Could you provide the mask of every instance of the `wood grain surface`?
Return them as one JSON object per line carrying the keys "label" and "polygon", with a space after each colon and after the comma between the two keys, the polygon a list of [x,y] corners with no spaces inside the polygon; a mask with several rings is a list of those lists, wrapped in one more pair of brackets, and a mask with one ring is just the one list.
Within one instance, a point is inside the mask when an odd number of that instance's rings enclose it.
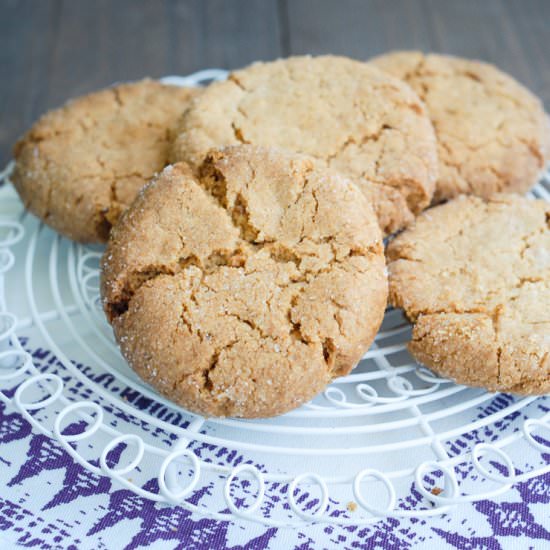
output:
{"label": "wood grain surface", "polygon": [[2,165],[9,160],[13,143],[41,113],[64,102],[68,98],[120,81],[171,74],[186,74],[206,67],[237,68],[258,59],[267,60],[292,54],[319,53],[343,54],[362,59],[392,49],[414,48],[450,53],[487,60],[507,71],[541,96],[550,110],[550,1],[544,0],[187,0],[0,0],[0,161]]}

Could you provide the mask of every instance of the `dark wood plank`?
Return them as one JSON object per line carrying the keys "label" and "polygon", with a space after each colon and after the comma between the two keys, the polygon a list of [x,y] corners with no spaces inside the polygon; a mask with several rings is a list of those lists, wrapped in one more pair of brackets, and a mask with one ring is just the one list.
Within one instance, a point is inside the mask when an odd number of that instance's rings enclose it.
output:
{"label": "dark wood plank", "polygon": [[335,53],[364,59],[392,49],[418,49],[426,51],[435,51],[484,60],[495,64],[518,79],[549,103],[550,58],[544,51],[550,35],[550,3],[544,0],[485,0],[481,2],[474,0],[449,1],[433,0],[393,0],[389,2],[382,0],[294,0],[287,3],[287,17],[290,28],[289,53]]}
{"label": "dark wood plank", "polygon": [[269,60],[284,55],[304,53],[336,53],[363,59],[391,49],[415,48],[480,58],[496,64],[522,81],[550,105],[550,57],[546,52],[550,29],[550,3],[546,0],[391,0],[186,0],[40,0],[0,0],[0,66],[3,77],[0,81],[0,154],[3,164],[9,157],[12,143],[38,115],[72,97],[118,81],[168,74],[185,74],[206,67],[236,68],[257,59]]}
{"label": "dark wood plank", "polygon": [[0,21],[0,91],[0,161],[2,167],[10,158],[13,143],[37,115],[45,109],[50,67],[50,53],[55,46],[60,8],[60,1],[35,3],[31,0],[11,0],[2,2]]}
{"label": "dark wood plank", "polygon": [[[186,74],[207,67],[235,68],[259,58],[270,59],[280,55],[276,3],[245,0],[230,3],[222,0],[195,0],[184,2],[148,0],[103,0],[96,2],[85,0],[72,0],[63,2],[60,26],[60,33],[53,56],[51,76],[52,90],[49,103],[53,106],[67,98],[119,81],[140,79],[145,76],[158,77],[168,74]],[[250,18],[247,32],[243,32],[243,14]]]}
{"label": "dark wood plank", "polygon": [[546,109],[550,112],[550,59],[548,47],[550,40],[550,3],[546,0],[530,0],[526,2],[521,0],[509,0],[505,6],[506,19],[509,23],[510,31],[517,45],[518,55],[517,61],[510,70],[529,85],[545,102]]}
{"label": "dark wood plank", "polygon": [[[277,3],[273,1],[268,2],[253,0],[207,0],[194,3],[194,14],[197,20],[197,26],[193,28],[194,42],[198,44],[191,59],[187,56],[187,47],[184,41],[186,37],[184,32],[173,32],[177,39],[171,55],[175,57],[170,69],[181,74],[208,67],[231,69],[237,68],[257,60],[269,60],[281,56],[280,37]],[[189,7],[186,3],[173,3],[172,20],[179,28],[179,21],[188,17]],[[195,64],[189,64],[190,59]]]}
{"label": "dark wood plank", "polygon": [[343,0],[336,2],[329,0],[294,0],[287,3],[290,40],[290,53],[295,54],[338,54],[363,59],[388,50],[413,47],[431,50],[434,46],[434,34],[429,32],[429,24],[425,19],[423,10],[418,10],[415,2],[408,0],[393,0],[389,2],[382,0]]}
{"label": "dark wood plank", "polygon": [[90,2],[86,0],[71,0],[63,3],[60,19],[59,37],[52,55],[52,68],[50,73],[51,87],[48,103],[50,107],[58,105],[70,97],[91,91],[118,81],[133,80],[148,76],[160,76],[167,71],[167,58],[166,53],[169,49],[169,32],[168,19],[160,4],[153,0],[137,1],[127,0]]}
{"label": "dark wood plank", "polygon": [[235,68],[259,59],[272,59],[281,56],[278,4],[273,1],[239,0],[228,2],[221,0],[158,1],[154,0],[100,0],[92,2],[85,0],[2,0],[3,6],[0,21],[0,52],[4,77],[0,83],[0,112],[2,123],[0,130],[0,152],[3,165],[9,159],[12,142],[45,110],[59,105],[69,98],[106,86],[117,81],[134,80],[147,76],[158,77],[169,74],[186,74],[207,67]]}

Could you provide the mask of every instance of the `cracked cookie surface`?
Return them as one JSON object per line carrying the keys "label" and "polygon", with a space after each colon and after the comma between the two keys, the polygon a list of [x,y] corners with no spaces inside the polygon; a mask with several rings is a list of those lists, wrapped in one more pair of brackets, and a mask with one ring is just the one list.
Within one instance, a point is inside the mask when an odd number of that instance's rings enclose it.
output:
{"label": "cracked cookie surface", "polygon": [[172,400],[197,413],[212,416],[265,417],[283,413],[313,398],[334,378],[348,373],[369,347],[382,320],[388,294],[381,234],[369,203],[356,186],[339,175],[326,175],[315,170],[311,159],[283,152],[239,145],[210,153],[195,172],[183,162],[167,167],[155,181],[145,187],[114,229],[102,262],[102,294],[104,307],[124,356],[139,375]]}
{"label": "cracked cookie surface", "polygon": [[383,232],[389,234],[405,226],[431,201],[437,175],[437,160],[435,135],[423,104],[408,85],[367,64],[347,58],[330,56],[314,57],[304,56],[253,65],[231,73],[227,81],[213,83],[182,117],[172,153],[172,160],[185,161],[196,167],[210,148],[241,143],[282,148],[313,157],[320,163],[321,169],[330,168],[352,178],[372,202]]}
{"label": "cracked cookie surface", "polygon": [[414,89],[425,103],[431,118],[438,139],[439,176],[434,197],[434,203],[465,193],[486,197],[498,192],[525,192],[536,183],[550,158],[550,124],[541,101],[511,77],[487,63],[448,56],[410,51],[389,53],[373,59],[370,62],[392,75],[402,79]]}
{"label": "cracked cookie surface", "polygon": [[442,375],[464,384],[484,387],[491,391],[503,391],[522,394],[542,394],[550,391],[550,203],[540,200],[530,200],[516,195],[498,194],[488,200],[464,195],[444,205],[430,209],[417,218],[414,225],[391,242],[387,251],[390,280],[390,302],[397,307],[402,307],[414,325],[409,350],[420,361]]}
{"label": "cracked cookie surface", "polygon": [[119,85],[75,99],[41,117],[14,148],[15,166],[13,182],[26,207],[53,228],[71,239],[83,242],[105,242],[111,227],[136,196],[139,189],[167,164],[175,122],[187,106],[190,99],[199,93],[198,89],[168,86],[149,79],[137,82]]}

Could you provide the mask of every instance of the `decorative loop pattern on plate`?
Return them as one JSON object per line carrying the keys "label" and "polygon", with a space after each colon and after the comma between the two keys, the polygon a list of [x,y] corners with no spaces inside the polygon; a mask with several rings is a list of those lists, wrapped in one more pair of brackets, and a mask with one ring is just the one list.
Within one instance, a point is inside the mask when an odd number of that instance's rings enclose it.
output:
{"label": "decorative loop pattern on plate", "polygon": [[[26,380],[18,386],[14,398],[15,405],[22,411],[33,411],[46,408],[59,399],[63,391],[63,382],[61,378],[54,374],[42,373],[37,374]],[[30,388],[38,388],[40,382],[50,382],[54,383],[54,389],[48,388],[49,384],[43,384],[49,395],[37,401],[25,402],[22,395]]]}
{"label": "decorative loop pattern on plate", "polygon": [[[539,450],[546,453],[550,452],[550,424],[540,419],[529,419],[524,422],[523,427],[523,433],[526,439],[530,445]],[[546,443],[542,443],[534,439],[533,432],[537,428],[538,428],[546,431],[548,435],[546,441]]]}
{"label": "decorative loop pattern on plate", "polygon": [[[187,449],[179,449],[169,454],[164,460],[161,465],[158,477],[159,486],[162,496],[163,494],[169,503],[178,504],[188,496],[198,483],[200,476],[201,468],[199,460],[193,452]],[[179,477],[175,472],[171,477],[171,489],[166,482],[166,478],[169,468],[175,469],[175,463],[177,459],[186,457],[192,464],[192,469],[193,473],[190,482],[182,489],[179,483]],[[176,492],[174,487],[180,487]]]}
{"label": "decorative loop pattern on plate", "polygon": [[433,384],[445,384],[452,383],[452,381],[448,379],[442,378],[436,375],[429,370],[425,367],[417,367],[414,372],[417,377],[421,380],[428,383]]}
{"label": "decorative loop pattern on plate", "polygon": [[[142,460],[145,452],[145,446],[142,438],[134,434],[123,434],[114,438],[104,447],[100,457],[100,465],[103,471],[109,475],[121,476],[127,474],[136,468]],[[133,442],[137,447],[137,451],[133,459],[125,466],[117,468],[118,467],[112,467],[107,464],[107,460],[109,453],[115,449],[118,445],[123,444],[131,448]]]}
{"label": "decorative loop pattern on plate", "polygon": [[427,388],[415,389],[412,383],[407,379],[401,376],[394,376],[389,378],[388,377],[387,385],[396,394],[406,397],[411,397],[429,394],[435,391],[440,387],[438,382]]}
{"label": "decorative loop pattern on plate", "polygon": [[[428,461],[419,465],[415,472],[415,484],[420,493],[429,501],[444,505],[459,501],[459,488],[456,473],[453,467],[439,462]],[[444,487],[441,493],[437,493],[432,490],[427,489],[424,482],[424,477],[437,471],[444,473],[442,477],[444,483]]]}
{"label": "decorative loop pattern on plate", "polygon": [[0,220],[0,248],[9,248],[16,244],[23,238],[24,234],[24,229],[22,225],[17,221],[5,220]]}
{"label": "decorative loop pattern on plate", "polygon": [[[478,443],[472,451],[472,462],[477,471],[486,478],[499,483],[508,483],[514,479],[515,475],[515,470],[511,459],[503,450],[488,443]],[[502,460],[506,467],[507,475],[500,474],[496,474],[488,470],[481,462],[481,458],[483,454],[490,454]]]}
{"label": "decorative loop pattern on plate", "polygon": [[32,358],[26,351],[11,349],[0,353],[0,381],[5,380],[12,380],[17,378],[26,372],[32,364]]}
{"label": "decorative loop pattern on plate", "polygon": [[15,260],[13,253],[8,249],[0,249],[0,274],[6,273],[8,271],[13,267]]}
{"label": "decorative loop pattern on plate", "polygon": [[[395,509],[396,501],[396,491],[390,479],[383,473],[377,470],[366,468],[358,473],[355,478],[353,484],[353,490],[355,498],[362,507],[373,515],[383,517]],[[383,483],[388,493],[388,500],[386,506],[382,508],[374,506],[364,497],[361,488],[361,482],[367,478],[373,478]]]}
{"label": "decorative loop pattern on plate", "polygon": [[[104,415],[103,409],[96,403],[92,402],[76,402],[63,408],[58,414],[55,420],[53,433],[59,440],[63,440],[68,443],[80,441],[91,437],[99,430],[103,423]],[[95,419],[93,419],[91,424],[82,432],[78,434],[62,434],[62,423],[70,412],[81,411],[90,410],[96,414]],[[89,417],[91,417],[88,412]]]}
{"label": "decorative loop pattern on plate", "polygon": [[[263,503],[265,495],[265,483],[263,475],[255,466],[248,464],[242,464],[233,469],[226,482],[224,488],[224,495],[226,503],[232,513],[240,517],[248,517],[256,511]],[[245,472],[251,474],[256,480],[258,484],[258,493],[252,505],[250,505],[246,508],[238,508],[235,503],[231,495],[231,484],[238,475]]]}
{"label": "decorative loop pattern on plate", "polygon": [[[304,473],[294,478],[288,488],[288,500],[291,508],[295,514],[308,521],[316,520],[324,514],[327,508],[329,499],[329,491],[326,483],[322,477],[314,473]],[[315,511],[310,513],[303,510],[298,506],[294,493],[303,480],[312,480],[321,490],[321,497],[320,504],[316,507]]]}
{"label": "decorative loop pattern on plate", "polygon": [[8,340],[14,334],[17,324],[17,317],[11,313],[5,312],[0,312],[0,344]]}

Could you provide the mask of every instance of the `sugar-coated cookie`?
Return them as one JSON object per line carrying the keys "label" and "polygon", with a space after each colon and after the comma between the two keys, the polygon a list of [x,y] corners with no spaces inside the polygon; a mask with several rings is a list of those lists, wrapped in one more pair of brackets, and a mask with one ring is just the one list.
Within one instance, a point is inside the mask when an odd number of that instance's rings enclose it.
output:
{"label": "sugar-coated cookie", "polygon": [[186,161],[196,167],[210,148],[241,143],[282,148],[311,156],[321,164],[322,169],[329,167],[353,179],[372,202],[383,232],[389,234],[403,227],[430,203],[437,178],[437,159],[435,135],[424,105],[409,86],[368,64],[343,57],[328,56],[316,57],[303,56],[266,63],[257,63],[232,73],[226,81],[212,84],[192,105],[182,118],[172,157],[174,161]]}
{"label": "sugar-coated cookie", "polygon": [[371,60],[373,64],[410,85],[425,103],[433,123],[438,140],[439,176],[434,197],[434,203],[465,193],[488,197],[497,192],[525,192],[536,183],[550,159],[550,123],[541,101],[511,77],[488,63],[449,56],[410,51],[390,53]]}
{"label": "sugar-coated cookie", "polygon": [[199,89],[170,86],[151,80],[143,80],[138,82],[119,85],[75,99],[41,117],[15,147],[14,154],[16,162],[13,182],[26,207],[50,226],[67,237],[82,242],[103,242],[122,211],[132,202],[140,188],[156,173],[166,167],[172,136],[173,126],[192,98],[199,93]]}
{"label": "sugar-coated cookie", "polygon": [[194,171],[183,162],[168,167],[151,184],[147,185],[113,230],[102,264],[102,292],[104,307],[125,357],[138,374],[168,398],[197,413],[216,416],[263,417],[284,413],[315,397],[333,378],[347,374],[372,343],[383,317],[387,295],[383,242],[376,218],[358,187],[342,177],[317,171],[310,159],[285,152],[238,145],[209,153]]}
{"label": "sugar-coated cookie", "polygon": [[401,307],[414,324],[412,340],[408,348],[417,359],[438,373],[464,384],[484,387],[492,391],[503,391],[522,394],[542,394],[550,391],[550,203],[540,200],[530,200],[517,195],[500,194],[488,199],[464,195],[445,204],[426,211],[416,219],[415,224],[396,238],[388,247],[390,282],[390,299],[394,306]]}

